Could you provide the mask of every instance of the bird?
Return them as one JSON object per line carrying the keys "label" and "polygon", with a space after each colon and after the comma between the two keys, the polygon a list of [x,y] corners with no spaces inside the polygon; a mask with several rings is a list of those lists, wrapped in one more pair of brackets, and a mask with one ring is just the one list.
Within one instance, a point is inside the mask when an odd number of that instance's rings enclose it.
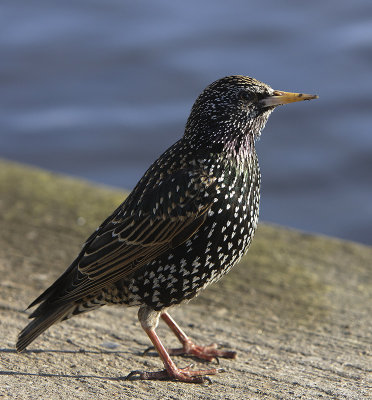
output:
{"label": "bird", "polygon": [[[272,111],[279,105],[318,98],[314,95],[273,90],[269,85],[248,76],[232,75],[217,80],[203,90],[193,105],[185,127],[184,135],[163,153],[148,169],[129,195],[86,241],[77,257],[60,277],[27,307],[39,306],[28,316],[32,320],[19,334],[16,348],[20,353],[37,337],[55,323],[66,320],[76,315],[108,305],[137,306],[139,322],[157,351],[165,367],[158,371],[132,371],[127,378],[150,380],[165,379],[193,383],[202,383],[224,370],[219,367],[195,371],[192,367],[178,368],[170,356],[177,354],[186,354],[208,361],[220,358],[236,358],[236,351],[222,350],[215,344],[203,346],[195,344],[183,331],[169,314],[169,308],[191,300],[212,283],[224,276],[247,252],[257,227],[259,211],[261,175],[255,146]],[[166,323],[183,346],[178,349],[166,349],[157,334],[156,329],[161,318]]]}

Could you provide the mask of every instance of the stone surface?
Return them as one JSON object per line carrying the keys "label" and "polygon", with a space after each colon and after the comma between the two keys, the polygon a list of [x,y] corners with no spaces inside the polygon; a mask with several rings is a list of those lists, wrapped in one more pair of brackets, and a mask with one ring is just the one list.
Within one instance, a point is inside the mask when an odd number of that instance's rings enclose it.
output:
{"label": "stone surface", "polygon": [[[173,309],[171,313],[188,334],[198,343],[218,342],[225,347],[238,350],[237,360],[219,360],[227,372],[214,377],[210,385],[197,385],[164,381],[127,381],[123,379],[130,371],[140,369],[157,370],[162,367],[160,359],[153,353],[141,356],[150,343],[137,321],[136,309],[105,307],[54,326],[30,345],[29,351],[17,355],[14,346],[18,332],[27,322],[26,306],[66,268],[76,255],[85,238],[122,201],[124,193],[49,173],[29,167],[0,161],[0,325],[1,333],[0,356],[0,398],[23,399],[334,399],[365,399],[371,396],[371,373],[372,291],[371,272],[372,248],[353,243],[301,233],[261,223],[249,253],[234,270],[192,302]],[[165,325],[160,325],[158,332],[166,345],[176,347],[177,341]],[[207,368],[208,364],[188,358],[174,357],[175,362],[181,367],[193,362],[197,368]]]}

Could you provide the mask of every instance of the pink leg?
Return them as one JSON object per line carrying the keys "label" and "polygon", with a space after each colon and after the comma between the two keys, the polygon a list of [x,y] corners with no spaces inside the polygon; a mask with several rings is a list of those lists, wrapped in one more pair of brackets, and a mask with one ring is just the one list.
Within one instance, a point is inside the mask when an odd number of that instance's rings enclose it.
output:
{"label": "pink leg", "polygon": [[167,312],[162,312],[161,317],[174,333],[182,345],[182,348],[173,349],[169,349],[168,353],[172,355],[176,355],[189,354],[204,360],[211,361],[219,357],[226,358],[236,358],[237,355],[235,351],[230,351],[218,350],[216,342],[210,345],[204,346],[199,346],[194,344],[191,340],[182,330],[176,323],[173,319]]}
{"label": "pink leg", "polygon": [[126,377],[128,379],[136,375],[138,375],[140,379],[148,380],[165,379],[175,379],[183,382],[196,383],[202,383],[210,379],[205,376],[208,375],[213,375],[224,371],[223,369],[219,369],[213,368],[214,369],[192,371],[190,366],[181,369],[176,366],[161,342],[155,331],[159,321],[160,312],[154,310],[147,306],[143,306],[139,309],[138,316],[142,327],[150,339],[164,364],[165,370],[155,372],[137,371],[132,372]]}
{"label": "pink leg", "polygon": [[204,376],[209,375],[213,375],[225,371],[222,369],[216,369],[216,368],[205,370],[195,370],[197,371],[190,370],[190,366],[183,368],[178,368],[171,359],[167,351],[162,344],[154,329],[145,329],[146,332],[153,344],[164,364],[165,370],[155,372],[137,371],[131,372],[127,377],[127,379],[138,374],[140,379],[146,380],[171,379],[179,380],[179,381],[191,383],[203,383],[209,379]]}

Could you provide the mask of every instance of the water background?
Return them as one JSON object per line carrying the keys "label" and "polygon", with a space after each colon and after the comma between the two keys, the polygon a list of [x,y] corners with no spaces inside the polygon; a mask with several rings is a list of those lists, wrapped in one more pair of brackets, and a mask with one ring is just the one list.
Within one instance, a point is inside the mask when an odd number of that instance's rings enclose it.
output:
{"label": "water background", "polygon": [[52,170],[127,189],[132,188],[152,161],[181,136],[193,101],[206,85],[223,76],[234,74],[250,75],[269,84],[275,89],[320,94],[319,100],[280,107],[272,115],[257,147],[263,176],[261,219],[301,229],[372,244],[372,4],[371,0],[253,1],[180,1],[63,0],[7,0],[0,4],[0,157],[31,164]]}

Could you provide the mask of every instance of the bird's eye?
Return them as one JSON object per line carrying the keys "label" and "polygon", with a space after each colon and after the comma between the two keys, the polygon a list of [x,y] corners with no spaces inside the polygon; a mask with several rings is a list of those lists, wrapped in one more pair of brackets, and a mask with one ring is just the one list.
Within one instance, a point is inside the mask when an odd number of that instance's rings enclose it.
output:
{"label": "bird's eye", "polygon": [[250,101],[252,98],[251,94],[246,91],[243,90],[239,92],[238,96],[240,100],[246,101]]}

